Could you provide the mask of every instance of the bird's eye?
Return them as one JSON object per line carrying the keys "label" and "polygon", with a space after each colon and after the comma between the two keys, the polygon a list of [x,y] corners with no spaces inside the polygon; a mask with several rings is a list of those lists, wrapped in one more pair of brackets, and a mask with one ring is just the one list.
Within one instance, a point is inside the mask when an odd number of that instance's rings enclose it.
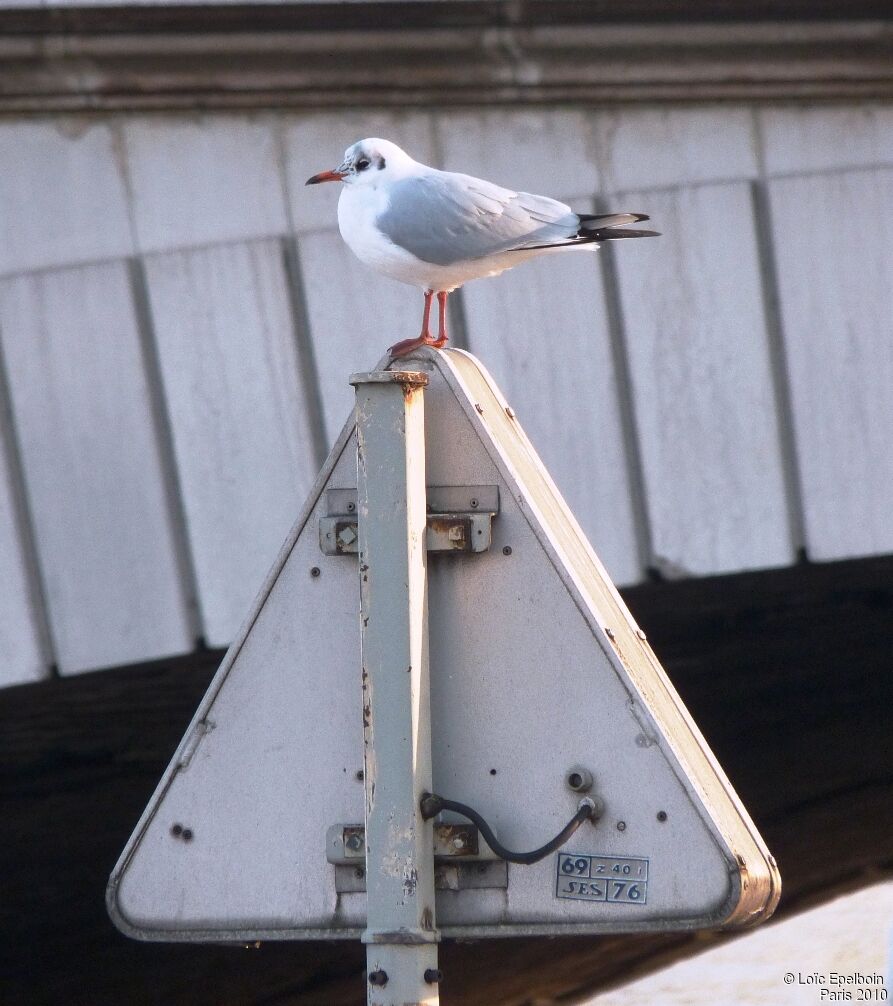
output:
{"label": "bird's eye", "polygon": [[356,167],[358,171],[362,171],[366,169],[370,166],[370,159],[363,157],[356,162]]}

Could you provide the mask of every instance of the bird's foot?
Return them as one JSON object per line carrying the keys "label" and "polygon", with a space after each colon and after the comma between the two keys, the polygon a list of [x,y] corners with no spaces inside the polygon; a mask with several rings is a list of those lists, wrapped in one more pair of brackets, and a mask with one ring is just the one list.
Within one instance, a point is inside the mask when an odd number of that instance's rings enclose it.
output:
{"label": "bird's foot", "polygon": [[435,339],[429,335],[422,335],[413,339],[403,340],[390,347],[388,351],[392,360],[401,357],[408,355],[415,350],[424,346],[429,346],[433,348],[440,349],[445,345],[447,340],[443,337]]}

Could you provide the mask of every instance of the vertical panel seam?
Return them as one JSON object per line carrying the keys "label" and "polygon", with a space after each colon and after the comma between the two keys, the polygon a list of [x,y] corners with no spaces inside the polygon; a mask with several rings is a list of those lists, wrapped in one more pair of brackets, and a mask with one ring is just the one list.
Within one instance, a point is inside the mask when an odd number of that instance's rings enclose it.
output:
{"label": "vertical panel seam", "polygon": [[298,378],[304,390],[305,415],[312,440],[313,455],[317,469],[325,463],[329,448],[329,438],[325,420],[322,392],[311,330],[298,241],[295,235],[281,238],[281,247],[291,319],[292,334],[296,348],[300,371]]}
{"label": "vertical panel seam", "polygon": [[133,303],[138,338],[148,393],[152,426],[160,462],[164,500],[170,526],[176,566],[180,583],[189,632],[195,644],[204,648],[204,618],[193,551],[191,545],[183,490],[176,458],[172,423],[167,404],[150,300],[145,263],[141,256],[132,256],[127,261],[128,275]]}
{"label": "vertical panel seam", "polygon": [[284,202],[288,234],[280,237],[280,247],[285,276],[293,343],[296,348],[299,371],[297,378],[302,389],[306,423],[311,437],[311,449],[316,469],[322,468],[327,458],[330,444],[326,426],[322,392],[312,335],[296,227],[293,214],[291,194],[288,177],[283,115],[278,114],[273,121],[273,133],[275,139],[280,188]]}
{"label": "vertical panel seam", "polygon": [[57,648],[52,629],[47,588],[37,543],[37,538],[24,471],[21,448],[13,410],[11,391],[2,340],[0,337],[0,435],[7,459],[13,511],[12,518],[13,532],[18,535],[24,562],[29,606],[34,616],[34,624],[39,652],[49,677],[59,677]]}
{"label": "vertical panel seam", "polygon": [[802,474],[796,442],[789,362],[786,351],[777,264],[771,222],[771,209],[761,131],[755,113],[754,130],[759,176],[750,185],[771,379],[776,412],[776,424],[785,494],[788,525],[793,555],[802,560],[807,559],[805,513]]}
{"label": "vertical panel seam", "polygon": [[[615,377],[620,424],[626,463],[635,538],[640,570],[644,573],[650,573],[654,565],[653,535],[647,505],[646,481],[635,409],[631,372],[617,266],[610,243],[606,242],[597,250],[602,273],[608,335]],[[596,213],[609,213],[604,196],[595,195]]]}

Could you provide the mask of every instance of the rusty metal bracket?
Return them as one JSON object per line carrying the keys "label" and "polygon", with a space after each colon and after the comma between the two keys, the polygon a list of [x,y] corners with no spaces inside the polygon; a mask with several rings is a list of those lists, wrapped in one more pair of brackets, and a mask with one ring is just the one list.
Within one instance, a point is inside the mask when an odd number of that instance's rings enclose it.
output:
{"label": "rusty metal bracket", "polygon": [[[499,486],[487,486],[427,487],[427,516],[426,549],[430,552],[484,552],[490,548],[492,538],[491,521],[499,512]],[[319,519],[320,548],[325,555],[357,554],[359,538],[356,489],[329,489],[326,495],[327,515]]]}
{"label": "rusty metal bracket", "polygon": [[[501,861],[480,835],[476,825],[464,823],[435,824],[433,832],[435,862],[464,860],[478,862]],[[326,859],[333,865],[354,865],[365,861],[365,827],[361,824],[339,825],[332,825],[327,831],[326,842]]]}
{"label": "rusty metal bracket", "polygon": [[[480,836],[476,826],[468,824],[439,824],[434,827],[434,847],[435,889],[456,891],[489,888],[507,888],[507,864],[490,849]],[[363,825],[334,825],[327,830],[326,859],[335,867],[335,887],[337,893],[357,893],[366,891],[365,866],[365,830]]]}

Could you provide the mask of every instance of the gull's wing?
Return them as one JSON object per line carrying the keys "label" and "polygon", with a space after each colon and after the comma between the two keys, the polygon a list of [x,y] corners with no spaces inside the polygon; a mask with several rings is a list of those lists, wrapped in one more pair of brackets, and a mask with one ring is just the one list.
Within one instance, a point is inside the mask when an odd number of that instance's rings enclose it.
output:
{"label": "gull's wing", "polygon": [[484,180],[461,174],[432,170],[427,173],[398,181],[392,186],[389,206],[376,220],[377,227],[395,244],[426,262],[443,266],[534,246],[539,247],[580,243],[581,218],[566,205],[550,198],[506,189]]}

